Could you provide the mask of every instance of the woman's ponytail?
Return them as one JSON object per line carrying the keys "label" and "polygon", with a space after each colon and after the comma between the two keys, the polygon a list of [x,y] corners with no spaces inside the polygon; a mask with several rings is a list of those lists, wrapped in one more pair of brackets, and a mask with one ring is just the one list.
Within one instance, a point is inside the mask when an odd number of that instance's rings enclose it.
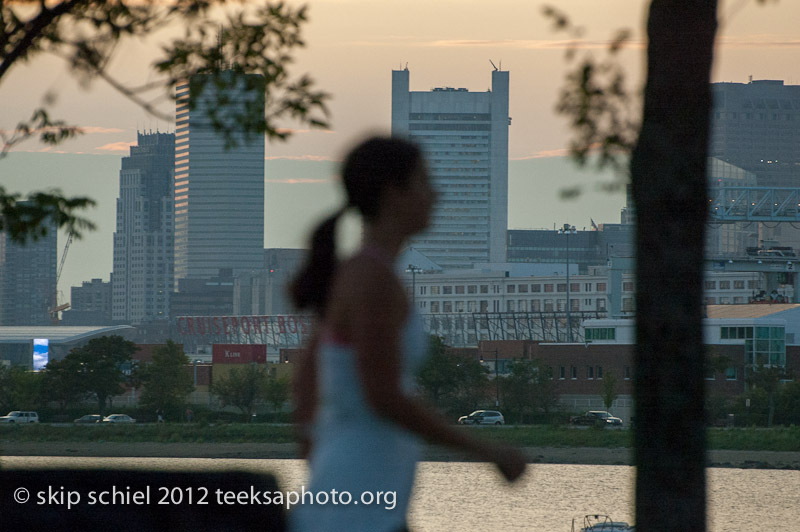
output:
{"label": "woman's ponytail", "polygon": [[335,240],[335,230],[338,219],[344,212],[346,208],[343,208],[320,224],[312,234],[311,248],[305,265],[290,287],[290,295],[297,309],[302,310],[310,309],[319,315],[323,314],[327,303],[331,282],[338,262],[336,257]]}

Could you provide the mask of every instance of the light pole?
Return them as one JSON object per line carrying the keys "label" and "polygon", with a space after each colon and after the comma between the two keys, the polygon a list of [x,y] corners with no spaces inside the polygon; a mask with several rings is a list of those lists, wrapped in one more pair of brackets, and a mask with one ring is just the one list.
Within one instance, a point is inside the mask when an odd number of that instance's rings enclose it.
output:
{"label": "light pole", "polygon": [[[495,405],[498,410],[499,408],[499,371],[498,350],[496,349],[494,350],[495,360],[495,366],[494,364],[495,372],[496,394],[496,400]],[[480,362],[483,363],[484,361],[483,356],[481,353],[480,358]]]}
{"label": "light pole", "polygon": [[198,359],[194,359],[193,362],[194,385],[193,396],[193,403],[197,405],[197,363],[202,361]]}
{"label": "light pole", "polygon": [[405,271],[412,274],[412,307],[416,310],[415,298],[416,294],[415,283],[415,277],[417,273],[422,273],[423,271],[422,269],[415,266],[410,263]]}
{"label": "light pole", "polygon": [[570,297],[570,289],[569,268],[570,264],[569,259],[570,250],[569,243],[569,235],[577,233],[576,228],[565,223],[562,228],[558,230],[558,234],[566,234],[566,315],[568,331],[568,339],[571,344],[573,341],[572,326],[571,322]]}

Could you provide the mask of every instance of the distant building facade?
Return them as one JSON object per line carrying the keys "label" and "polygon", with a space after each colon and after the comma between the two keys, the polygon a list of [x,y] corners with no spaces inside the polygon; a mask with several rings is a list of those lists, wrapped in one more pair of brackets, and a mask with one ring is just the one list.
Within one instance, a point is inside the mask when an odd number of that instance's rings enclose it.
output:
{"label": "distant building facade", "polygon": [[231,315],[233,311],[233,301],[234,279],[230,269],[220,271],[217,276],[198,279],[179,279],[178,291],[171,294],[170,307],[170,315],[173,320],[182,316],[198,316]]}
{"label": "distant building facade", "polygon": [[113,270],[111,278],[112,302],[112,318],[118,322],[138,324],[153,320],[167,318],[169,310],[169,296],[174,283],[173,271],[174,235],[172,189],[172,179],[174,167],[175,135],[167,133],[137,133],[137,145],[130,148],[130,155],[122,159],[120,174],[120,191],[117,203],[117,222],[114,237],[114,249]]}
{"label": "distant building facade", "polygon": [[492,71],[492,89],[486,92],[470,92],[462,88],[437,88],[427,92],[409,90],[409,70],[392,71],[392,135],[409,138],[423,146],[432,183],[437,192],[437,202],[428,231],[411,238],[410,245],[444,268],[471,268],[473,264],[484,262],[505,262],[506,231],[508,226],[508,132],[510,122],[509,111],[509,71]]}
{"label": "distant building facade", "polygon": [[112,286],[110,282],[103,282],[100,278],[84,281],[80,287],[75,286],[71,287],[71,308],[62,314],[62,324],[75,326],[82,325],[107,325],[112,323]]}
{"label": "distant building facade", "polygon": [[[214,129],[209,113],[217,104],[217,89],[209,76],[195,76],[191,81],[178,85],[177,90],[174,194],[175,204],[175,288],[181,279],[212,278],[222,270],[230,270],[235,274],[262,268],[264,243],[264,186],[265,148],[263,135],[235,135],[228,140]],[[227,95],[232,103],[217,119],[230,123],[235,115],[249,113],[264,116],[264,94],[239,88],[229,90]],[[190,85],[204,84],[205,88],[192,107],[189,102]]]}
{"label": "distant building facade", "polygon": [[[749,222],[735,222],[722,224],[711,224],[706,230],[706,256],[716,256],[745,255],[748,247],[758,247],[760,236],[760,224]],[[707,180],[711,197],[715,196],[717,189],[721,187],[752,187],[757,186],[756,175],[716,157],[709,157],[707,168]]]}
{"label": "distant building facade", "polygon": [[290,300],[288,291],[289,285],[302,266],[307,254],[307,250],[301,249],[289,249],[273,248],[264,250],[265,256],[265,268],[261,270],[243,273],[237,276],[234,283],[234,296],[233,313],[237,315],[263,315],[290,314],[294,313],[294,307]]}
{"label": "distant building facade", "polygon": [[778,187],[800,187],[800,85],[787,85],[781,80],[752,80],[747,83],[712,83],[713,109],[711,118],[712,130],[709,154],[755,174],[759,186]]}
{"label": "distant building facade", "polygon": [[48,228],[47,234],[35,241],[30,240],[24,245],[13,243],[7,233],[0,231],[0,325],[7,326],[17,325],[36,326],[51,325],[49,310],[56,302],[57,260],[57,232],[55,226],[51,224]]}
{"label": "distant building facade", "polygon": [[562,234],[554,229],[524,230],[507,230],[507,243],[508,263],[528,263],[577,264],[580,273],[586,274],[590,266],[604,266],[610,256],[621,256],[625,257],[633,255],[633,226],[625,224],[601,224],[597,230],[588,231],[584,230],[571,234]]}
{"label": "distant building facade", "polygon": [[[568,286],[563,265],[552,264],[562,270],[557,274],[520,275],[512,271],[451,270],[437,273],[401,273],[408,297],[422,317],[426,332],[443,337],[449,346],[475,346],[479,340],[495,339],[567,342],[570,335],[567,319],[572,323],[572,336],[575,341],[583,341],[578,335],[581,323],[586,319],[618,315],[622,318],[635,317],[635,278],[632,271],[624,271],[618,276],[604,266],[590,267],[586,274],[571,274]],[[704,302],[708,305],[744,305],[766,285],[761,273],[750,272],[722,272],[706,271],[704,283]],[[793,289],[786,285],[780,294],[788,300],[793,298]]]}

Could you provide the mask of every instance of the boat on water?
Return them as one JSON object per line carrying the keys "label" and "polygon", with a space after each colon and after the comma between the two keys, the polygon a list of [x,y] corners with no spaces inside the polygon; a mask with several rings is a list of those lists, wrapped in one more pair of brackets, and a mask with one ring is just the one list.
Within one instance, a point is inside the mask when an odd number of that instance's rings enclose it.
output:
{"label": "boat on water", "polygon": [[636,527],[625,522],[612,520],[610,516],[603,514],[588,514],[583,517],[581,525],[579,518],[573,518],[572,523],[572,532],[634,532]]}

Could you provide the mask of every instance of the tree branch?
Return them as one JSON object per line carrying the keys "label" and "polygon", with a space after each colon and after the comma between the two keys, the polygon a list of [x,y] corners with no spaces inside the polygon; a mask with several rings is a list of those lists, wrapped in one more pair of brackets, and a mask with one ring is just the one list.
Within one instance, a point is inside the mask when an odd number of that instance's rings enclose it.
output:
{"label": "tree branch", "polygon": [[52,9],[48,9],[44,1],[40,2],[41,9],[40,13],[21,28],[25,31],[23,37],[9,53],[5,55],[0,63],[0,80],[15,62],[25,56],[30,48],[35,45],[36,40],[41,37],[42,33],[58,18],[63,15],[68,13],[78,5],[87,0],[69,0],[59,4]]}

